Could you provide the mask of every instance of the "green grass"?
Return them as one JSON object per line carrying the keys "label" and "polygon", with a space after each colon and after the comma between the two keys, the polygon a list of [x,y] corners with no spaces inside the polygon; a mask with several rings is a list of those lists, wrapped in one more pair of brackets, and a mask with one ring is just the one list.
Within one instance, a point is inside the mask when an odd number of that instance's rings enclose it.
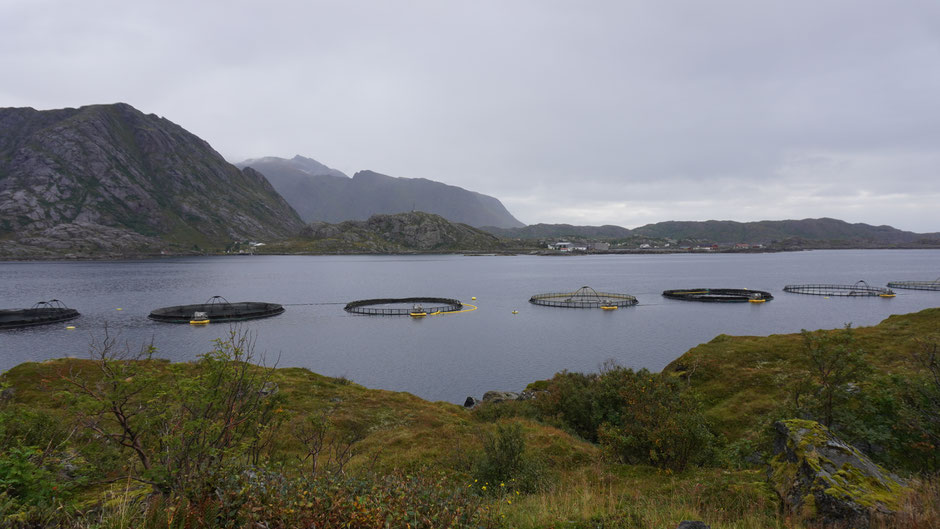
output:
{"label": "green grass", "polygon": [[[732,442],[744,439],[754,439],[758,434],[755,425],[787,417],[769,417],[787,396],[782,381],[797,370],[803,341],[800,333],[764,337],[719,335],[709,342],[693,348],[666,366],[664,372],[687,378],[690,384],[704,399],[707,417],[720,433]],[[914,340],[937,334],[940,329],[940,307],[909,314],[893,315],[875,326],[854,328],[854,333],[857,344],[866,351],[867,360],[879,374],[910,373],[913,368],[909,360]]]}
{"label": "green grass", "polygon": [[[407,485],[410,475],[434,475],[448,486],[457,485],[479,493],[479,526],[489,527],[538,528],[542,527],[609,528],[675,527],[681,519],[703,520],[714,528],[799,528],[799,523],[779,517],[776,497],[767,484],[764,469],[692,468],[677,474],[642,465],[623,465],[612,462],[601,448],[566,432],[533,420],[527,402],[509,403],[503,408],[483,409],[473,413],[451,403],[426,401],[408,393],[369,389],[348,380],[320,375],[303,368],[274,369],[272,377],[285,401],[280,412],[284,420],[273,443],[280,474],[302,477],[307,471],[297,463],[304,450],[291,432],[311,416],[329,415],[336,431],[364,433],[346,470],[352,474],[400,476],[372,491],[379,498]],[[762,337],[735,337],[722,335],[685,353],[663,371],[685,379],[703,398],[708,419],[728,441],[755,440],[784,395],[778,380],[792,372],[802,342],[799,334]],[[536,493],[518,493],[511,482],[506,486],[473,482],[474,468],[482,455],[485,435],[506,423],[518,424],[524,433],[527,450],[544,470],[543,486]],[[91,362],[83,359],[58,359],[18,365],[2,375],[3,383],[15,389],[14,403],[51,415],[65,425],[75,419],[62,377],[72,371],[93,372]],[[876,326],[856,329],[856,338],[878,371],[904,373],[911,369],[905,358],[913,340],[940,330],[940,309],[929,309],[918,313],[891,317]],[[91,512],[110,513],[111,521],[98,525],[84,517],[75,527],[130,527],[140,521],[136,514],[149,489],[123,479],[119,464],[106,473],[119,483],[91,483],[76,494],[76,504]],[[917,482],[901,508],[902,517],[883,527],[926,527],[940,519],[940,488],[935,481]],[[162,376],[191,373],[196,364],[156,361],[151,366]],[[296,508],[296,498],[287,498],[275,508]]]}

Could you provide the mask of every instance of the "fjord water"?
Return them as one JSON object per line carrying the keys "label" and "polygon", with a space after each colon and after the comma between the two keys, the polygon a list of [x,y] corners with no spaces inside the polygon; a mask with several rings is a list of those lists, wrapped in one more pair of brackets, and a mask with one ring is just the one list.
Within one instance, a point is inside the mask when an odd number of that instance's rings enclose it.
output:
{"label": "fjord water", "polygon": [[[862,278],[875,287],[897,280],[933,280],[940,274],[940,250],[846,250],[756,254],[612,255],[548,257],[530,256],[233,256],[110,262],[0,262],[0,308],[28,307],[38,301],[57,298],[81,312],[83,317],[66,323],[0,332],[0,371],[24,362],[67,356],[86,357],[90,341],[102,338],[105,330],[133,348],[152,341],[161,357],[176,361],[188,361],[211,349],[213,340],[228,333],[229,324],[199,326],[159,323],[146,318],[157,307],[203,302],[215,294],[233,301],[267,301],[285,305],[285,314],[240,324],[256,337],[255,351],[264,354],[268,366],[304,367],[329,376],[344,376],[368,387],[411,392],[426,399],[458,402],[491,389],[520,390],[528,383],[562,371],[596,371],[608,358],[630,367],[658,370],[693,346],[721,335],[766,335],[812,329],[872,325],[891,315],[940,306],[940,292],[897,290],[897,298],[828,298],[782,293],[783,285],[794,283],[853,283]],[[419,318],[349,315],[342,310],[345,302],[366,298],[414,296],[453,297],[480,307],[476,311]],[[600,291],[634,294],[640,305],[611,312],[534,306],[526,302],[532,294],[575,290],[586,284]],[[665,300],[660,293],[666,289],[703,287],[769,290],[776,298],[765,304],[717,304]]]}

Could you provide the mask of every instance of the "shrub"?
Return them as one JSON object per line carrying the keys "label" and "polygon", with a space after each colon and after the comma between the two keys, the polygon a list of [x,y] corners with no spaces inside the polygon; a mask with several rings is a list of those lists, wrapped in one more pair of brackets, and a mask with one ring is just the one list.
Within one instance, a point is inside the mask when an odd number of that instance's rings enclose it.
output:
{"label": "shrub", "polygon": [[574,432],[585,439],[605,445],[616,458],[629,463],[647,463],[677,471],[689,465],[709,462],[714,458],[715,439],[706,422],[700,405],[684,384],[674,378],[643,369],[636,371],[608,363],[600,374],[560,373],[548,382],[547,392],[536,399],[536,407],[542,414],[543,419]]}
{"label": "shrub", "polygon": [[606,372],[602,380],[606,393],[616,393],[621,405],[617,413],[612,415],[611,420],[602,424],[599,430],[599,440],[614,456],[627,463],[649,463],[659,467],[674,470],[682,470],[690,464],[702,464],[710,461],[714,455],[715,439],[708,426],[698,403],[679,381],[666,376],[653,374],[645,370],[634,372],[628,369],[621,368]]}
{"label": "shrub", "polygon": [[543,477],[543,466],[527,452],[524,432],[519,424],[515,423],[496,424],[495,433],[486,433],[483,438],[483,452],[481,458],[475,463],[473,473],[476,480],[477,490],[494,493],[504,491],[508,483],[511,489],[523,492],[532,492],[538,489]]}
{"label": "shrub", "polygon": [[236,459],[257,465],[265,448],[269,448],[276,429],[282,420],[280,404],[282,399],[270,381],[271,369],[251,364],[255,359],[251,336],[234,328],[226,339],[216,340],[216,349],[201,356],[194,369],[183,369],[153,360],[153,347],[145,347],[137,354],[117,348],[114,340],[106,337],[100,346],[93,348],[93,374],[71,372],[64,377],[80,411],[79,421],[97,436],[98,442],[117,446],[131,453],[138,463],[128,469],[134,480],[152,485],[164,493],[175,492],[197,497],[212,489],[212,481],[219,478],[229,460]]}

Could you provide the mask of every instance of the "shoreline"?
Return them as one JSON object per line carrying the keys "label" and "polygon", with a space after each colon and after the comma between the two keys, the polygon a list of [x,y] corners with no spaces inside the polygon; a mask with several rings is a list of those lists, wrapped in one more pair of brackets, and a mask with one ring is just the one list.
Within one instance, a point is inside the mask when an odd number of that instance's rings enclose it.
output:
{"label": "shoreline", "polygon": [[723,254],[755,254],[798,252],[820,250],[878,250],[882,251],[901,250],[940,250],[940,246],[878,246],[864,247],[822,246],[802,248],[720,249],[715,250],[701,249],[631,249],[559,252],[540,249],[528,249],[485,251],[472,251],[450,250],[446,251],[376,252],[271,253],[265,252],[249,254],[217,253],[141,254],[109,255],[76,255],[72,254],[52,256],[46,255],[18,256],[0,256],[0,262],[90,262],[141,261],[187,257],[244,257],[267,256],[411,256],[434,255],[460,255],[469,257],[529,255],[543,257],[563,257],[605,255],[678,255],[689,254],[700,255]]}

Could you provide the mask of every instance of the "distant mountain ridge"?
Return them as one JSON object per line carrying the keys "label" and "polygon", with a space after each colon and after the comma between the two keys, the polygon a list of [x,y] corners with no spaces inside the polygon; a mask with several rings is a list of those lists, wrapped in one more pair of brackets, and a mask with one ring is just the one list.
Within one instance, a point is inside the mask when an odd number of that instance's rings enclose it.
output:
{"label": "distant mountain ridge", "polygon": [[632,230],[616,226],[573,226],[565,224],[542,224],[510,229],[487,227],[482,228],[501,237],[529,239],[534,238],[565,238],[621,239],[629,237],[645,237],[663,239],[712,241],[718,243],[756,243],[763,244],[790,239],[801,239],[809,241],[855,241],[886,244],[913,244],[929,242],[940,243],[940,233],[920,234],[901,230],[888,226],[874,226],[862,223],[851,224],[844,221],[830,218],[745,222],[727,221],[668,221],[644,225]]}
{"label": "distant mountain ridge", "polygon": [[513,217],[498,199],[458,187],[426,179],[394,177],[367,170],[357,172],[351,178],[312,159],[299,156],[289,159],[270,157],[247,160],[237,163],[237,167],[250,167],[264,174],[274,187],[294,208],[306,222],[322,221],[334,223],[349,220],[364,220],[376,214],[392,214],[416,210],[437,214],[451,221],[475,226],[520,227],[525,225]]}
{"label": "distant mountain ridge", "polygon": [[490,226],[486,226],[481,229],[505,238],[533,239],[546,238],[566,238],[611,239],[617,239],[629,237],[633,231],[616,225],[590,226],[578,226],[567,224],[547,224],[541,223],[518,228],[501,228]]}
{"label": "distant mountain ridge", "polygon": [[284,238],[298,232],[304,226],[297,214],[257,170],[240,170],[227,162],[208,143],[166,119],[152,114],[147,115],[124,103],[42,111],[26,108],[0,108],[0,256],[17,257],[70,253],[89,255],[191,251],[214,247],[220,249],[235,240]]}

